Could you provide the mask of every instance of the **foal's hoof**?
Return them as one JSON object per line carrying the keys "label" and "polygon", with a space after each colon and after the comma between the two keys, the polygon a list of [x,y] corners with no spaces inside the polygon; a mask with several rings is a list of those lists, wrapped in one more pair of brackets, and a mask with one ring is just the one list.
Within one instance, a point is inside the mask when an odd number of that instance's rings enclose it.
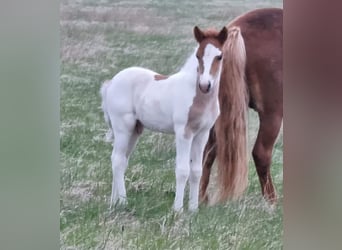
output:
{"label": "foal's hoof", "polygon": [[122,199],[115,202],[111,203],[110,204],[109,210],[110,208],[110,210],[114,209],[118,209],[125,208],[127,205],[127,201],[126,199]]}
{"label": "foal's hoof", "polygon": [[173,211],[176,213],[183,213],[183,207],[179,207],[173,206]]}
{"label": "foal's hoof", "polygon": [[198,200],[194,201],[189,201],[189,204],[188,209],[190,213],[196,213],[198,210]]}
{"label": "foal's hoof", "polygon": [[197,208],[199,207],[192,207],[194,208],[190,207],[189,206],[189,211],[192,215],[193,214],[197,213],[199,209]]}

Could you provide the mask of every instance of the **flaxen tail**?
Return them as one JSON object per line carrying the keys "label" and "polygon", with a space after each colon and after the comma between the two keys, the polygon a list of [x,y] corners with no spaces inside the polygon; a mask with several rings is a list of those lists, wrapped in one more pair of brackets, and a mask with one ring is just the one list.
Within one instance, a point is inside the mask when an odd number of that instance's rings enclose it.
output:
{"label": "flaxen tail", "polygon": [[107,124],[109,129],[108,130],[105,137],[105,141],[110,142],[114,141],[113,140],[113,135],[111,123],[107,108],[106,102],[106,98],[107,90],[109,86],[111,81],[110,80],[106,80],[102,85],[100,89],[101,101],[101,107],[104,114],[104,118],[106,123]]}
{"label": "flaxen tail", "polygon": [[212,203],[223,202],[230,198],[238,198],[243,193],[247,186],[248,180],[248,176],[247,137],[247,87],[245,81],[245,77],[246,55],[245,44],[239,27],[234,26],[229,29],[228,37],[224,49],[224,58],[219,92],[220,98],[220,105],[221,113],[215,125],[215,129],[217,141],[217,152],[218,178],[217,182],[218,188],[213,198]]}

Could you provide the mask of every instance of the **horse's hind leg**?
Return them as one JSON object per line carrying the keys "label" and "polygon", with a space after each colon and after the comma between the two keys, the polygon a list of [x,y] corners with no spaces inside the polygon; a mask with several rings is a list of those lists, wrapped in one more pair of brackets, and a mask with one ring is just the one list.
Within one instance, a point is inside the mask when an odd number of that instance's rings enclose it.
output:
{"label": "horse's hind leg", "polygon": [[135,120],[132,121],[125,124],[125,129],[115,130],[114,128],[114,133],[115,137],[114,146],[111,158],[112,162],[113,179],[112,183],[111,206],[117,202],[120,204],[126,203],[126,192],[124,180],[124,175],[127,168],[128,162],[129,157],[136,144],[138,138],[141,133],[136,128],[137,124]]}
{"label": "horse's hind leg", "polygon": [[203,202],[207,203],[208,201],[208,197],[207,188],[209,183],[211,170],[214,161],[216,157],[216,140],[214,126],[210,131],[209,138],[204,150],[203,157],[203,172],[201,180],[200,189],[200,201]]}
{"label": "horse's hind leg", "polygon": [[143,126],[139,120],[137,120],[135,126],[135,127],[131,136],[129,142],[126,152],[126,156],[128,160],[130,156],[130,155],[134,149],[136,145],[138,139],[141,134],[142,134],[143,130]]}
{"label": "horse's hind leg", "polygon": [[276,202],[277,198],[275,189],[272,180],[270,172],[270,168],[272,159],[272,152],[274,144],[279,132],[281,125],[282,120],[282,116],[278,114],[267,115],[259,114],[260,120],[260,127],[258,133],[257,139],[252,153],[261,186],[263,197],[272,204]]}
{"label": "horse's hind leg", "polygon": [[132,134],[126,133],[115,133],[115,137],[114,146],[111,157],[112,164],[112,168],[113,176],[112,185],[111,206],[117,203],[124,204],[126,201],[126,191],[124,181],[124,176],[127,166],[128,162],[128,158],[126,155],[126,151],[127,151],[131,135]]}

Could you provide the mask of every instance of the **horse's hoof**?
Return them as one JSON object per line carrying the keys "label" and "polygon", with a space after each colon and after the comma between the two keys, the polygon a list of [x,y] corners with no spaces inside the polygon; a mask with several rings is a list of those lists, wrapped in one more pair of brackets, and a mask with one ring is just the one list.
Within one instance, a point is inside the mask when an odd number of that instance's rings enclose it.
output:
{"label": "horse's hoof", "polygon": [[198,212],[199,208],[198,210],[198,206],[194,207],[189,207],[189,212],[193,214]]}
{"label": "horse's hoof", "polygon": [[183,213],[183,207],[179,207],[173,206],[173,211],[176,213]]}
{"label": "horse's hoof", "polygon": [[209,201],[208,195],[206,194],[200,197],[200,203],[203,204],[207,205]]}
{"label": "horse's hoof", "polygon": [[265,200],[264,201],[264,207],[265,211],[269,213],[270,214],[274,214],[276,210],[277,205],[276,202],[272,202]]}

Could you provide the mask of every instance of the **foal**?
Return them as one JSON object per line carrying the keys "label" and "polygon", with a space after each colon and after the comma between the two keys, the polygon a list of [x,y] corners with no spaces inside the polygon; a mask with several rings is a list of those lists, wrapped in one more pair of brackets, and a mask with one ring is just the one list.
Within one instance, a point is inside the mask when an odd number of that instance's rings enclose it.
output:
{"label": "foal", "polygon": [[174,133],[176,141],[176,194],[173,209],[177,211],[182,211],[185,185],[188,179],[190,188],[189,199],[189,211],[198,209],[199,184],[202,173],[202,157],[204,148],[207,141],[210,129],[214,124],[220,112],[218,98],[219,83],[222,61],[222,47],[227,37],[227,31],[225,27],[219,32],[214,30],[202,31],[196,26],[194,30],[194,35],[198,43],[198,47],[178,73],[170,76],[162,76],[148,69],[133,67],[122,70],[109,81],[105,82],[101,87],[102,107],[104,114],[105,120],[109,127],[107,137],[115,136],[111,158],[113,175],[111,205],[117,203],[122,204],[126,203],[126,192],[124,180],[124,176],[129,157],[136,144],[138,138],[145,127],[151,130],[166,133]]}

